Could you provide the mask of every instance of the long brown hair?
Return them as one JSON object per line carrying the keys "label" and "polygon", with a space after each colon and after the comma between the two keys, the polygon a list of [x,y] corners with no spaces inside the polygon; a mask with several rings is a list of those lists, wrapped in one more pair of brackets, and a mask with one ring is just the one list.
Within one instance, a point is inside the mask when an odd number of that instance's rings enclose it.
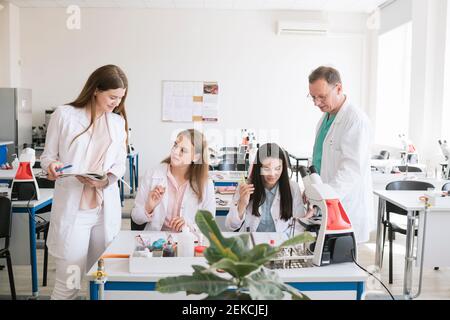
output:
{"label": "long brown hair", "polygon": [[[200,203],[203,199],[203,190],[208,180],[208,173],[209,169],[208,158],[208,149],[206,139],[202,133],[194,129],[189,129],[181,132],[177,135],[177,139],[181,136],[185,137],[190,141],[194,148],[194,154],[200,154],[201,156],[198,160],[192,161],[186,174],[185,178],[189,180],[190,185],[194,192],[197,196]],[[170,164],[170,156],[162,161],[162,163]]]}
{"label": "long brown hair", "polygon": [[125,129],[128,136],[128,126],[127,117],[125,109],[125,103],[128,90],[128,81],[124,72],[117,65],[105,65],[95,70],[89,77],[81,92],[75,100],[67,104],[77,108],[83,108],[90,107],[91,118],[89,126],[75,137],[72,142],[91,128],[94,124],[96,118],[95,95],[96,90],[99,91],[104,91],[121,88],[126,89],[120,103],[113,111],[113,112],[123,117],[125,121]]}

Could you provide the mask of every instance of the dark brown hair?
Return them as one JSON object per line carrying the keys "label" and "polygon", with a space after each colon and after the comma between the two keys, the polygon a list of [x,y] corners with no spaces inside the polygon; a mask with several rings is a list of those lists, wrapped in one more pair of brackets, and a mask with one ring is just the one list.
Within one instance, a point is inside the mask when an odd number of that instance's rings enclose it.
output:
{"label": "dark brown hair", "polygon": [[253,166],[252,172],[249,178],[249,183],[253,184],[255,189],[250,198],[253,202],[252,207],[252,214],[256,216],[260,216],[258,208],[262,206],[266,199],[265,190],[261,173],[262,162],[268,158],[281,159],[283,167],[282,173],[279,179],[278,184],[280,196],[280,218],[286,221],[292,217],[293,206],[293,202],[288,171],[288,164],[285,151],[275,143],[268,143],[261,146],[258,150]]}
{"label": "dark brown hair", "polygon": [[[181,132],[177,135],[177,139],[181,136],[185,137],[190,141],[194,148],[194,154],[200,154],[201,156],[198,160],[194,161],[190,164],[185,178],[189,180],[190,185],[194,192],[197,196],[200,203],[203,199],[203,190],[208,180],[209,165],[208,162],[208,149],[206,140],[203,134],[197,130],[193,129],[189,129]],[[170,156],[161,161],[163,163],[170,164]]]}
{"label": "dark brown hair", "polygon": [[106,65],[97,69],[90,75],[81,92],[75,100],[67,104],[77,108],[84,108],[89,107],[91,114],[90,124],[86,129],[75,137],[72,142],[87,131],[92,127],[96,118],[95,97],[95,91],[104,91],[121,88],[126,89],[125,93],[120,103],[113,111],[115,113],[123,117],[125,121],[125,129],[128,135],[128,128],[127,117],[125,109],[125,103],[128,90],[128,81],[126,75],[118,66],[112,65]]}
{"label": "dark brown hair", "polygon": [[309,76],[309,83],[311,84],[320,79],[324,80],[330,85],[334,85],[338,83],[342,83],[340,75],[338,71],[332,67],[320,66],[312,72]]}

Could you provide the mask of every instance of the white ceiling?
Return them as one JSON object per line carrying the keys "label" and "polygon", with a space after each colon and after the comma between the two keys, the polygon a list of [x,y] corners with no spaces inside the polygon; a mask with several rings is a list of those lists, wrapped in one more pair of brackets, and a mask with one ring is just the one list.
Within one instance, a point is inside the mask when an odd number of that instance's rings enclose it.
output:
{"label": "white ceiling", "polygon": [[333,11],[358,12],[371,12],[387,0],[7,0],[20,7],[66,7],[70,5],[77,5],[81,7],[117,7],[140,8],[155,8],[176,9],[181,8],[208,9],[224,9],[247,10],[282,10]]}

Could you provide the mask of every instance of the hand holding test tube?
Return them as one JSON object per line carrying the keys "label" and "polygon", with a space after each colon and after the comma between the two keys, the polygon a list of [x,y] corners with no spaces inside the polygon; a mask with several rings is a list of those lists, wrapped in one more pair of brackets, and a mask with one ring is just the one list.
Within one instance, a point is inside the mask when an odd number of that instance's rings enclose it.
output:
{"label": "hand holding test tube", "polygon": [[251,194],[253,194],[255,189],[253,184],[247,184],[247,183],[243,174],[239,185],[239,192],[238,211],[241,219],[242,219],[244,212],[247,207],[249,203]]}

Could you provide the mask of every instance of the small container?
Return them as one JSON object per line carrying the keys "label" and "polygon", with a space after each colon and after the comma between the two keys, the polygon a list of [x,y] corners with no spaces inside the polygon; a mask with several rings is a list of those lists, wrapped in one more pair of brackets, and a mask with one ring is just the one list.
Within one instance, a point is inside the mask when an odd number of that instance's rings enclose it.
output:
{"label": "small container", "polygon": [[206,246],[197,245],[196,247],[195,245],[194,252],[195,252],[194,256],[197,257],[203,257],[204,255],[204,251],[206,248]]}
{"label": "small container", "polygon": [[162,249],[153,249],[152,254],[153,257],[162,257],[163,251]]}
{"label": "small container", "polygon": [[173,257],[175,256],[175,252],[171,242],[169,240],[164,246],[162,252],[162,256],[165,257]]}

